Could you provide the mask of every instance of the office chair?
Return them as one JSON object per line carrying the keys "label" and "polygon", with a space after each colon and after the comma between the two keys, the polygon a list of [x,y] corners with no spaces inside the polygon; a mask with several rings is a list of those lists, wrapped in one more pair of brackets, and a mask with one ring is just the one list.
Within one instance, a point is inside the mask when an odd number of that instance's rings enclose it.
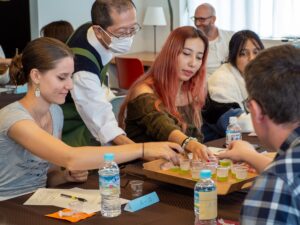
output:
{"label": "office chair", "polygon": [[140,76],[144,73],[144,68],[143,64],[139,59],[135,58],[129,58],[115,57],[116,66],[117,68],[118,78],[119,88],[124,89],[129,89],[133,82]]}

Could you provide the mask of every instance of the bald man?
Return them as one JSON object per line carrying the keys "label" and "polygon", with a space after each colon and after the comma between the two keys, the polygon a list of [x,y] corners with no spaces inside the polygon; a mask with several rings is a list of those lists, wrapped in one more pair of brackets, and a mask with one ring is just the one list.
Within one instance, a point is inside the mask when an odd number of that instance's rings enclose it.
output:
{"label": "bald man", "polygon": [[196,27],[204,32],[208,38],[209,42],[209,51],[207,63],[207,76],[211,75],[221,64],[225,62],[228,56],[229,42],[234,32],[219,29],[215,24],[216,19],[216,15],[214,7],[207,3],[205,3],[198,6],[195,11],[194,18],[194,22]]}

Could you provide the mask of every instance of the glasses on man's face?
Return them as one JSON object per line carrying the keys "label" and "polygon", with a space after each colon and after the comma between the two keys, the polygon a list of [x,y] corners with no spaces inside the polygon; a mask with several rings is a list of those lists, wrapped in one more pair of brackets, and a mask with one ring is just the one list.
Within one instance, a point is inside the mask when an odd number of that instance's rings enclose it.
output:
{"label": "glasses on man's face", "polygon": [[125,38],[134,36],[137,32],[141,30],[141,26],[139,24],[135,24],[135,25],[129,28],[120,28],[117,33],[109,32],[111,31],[105,30],[105,32],[106,32],[110,35],[118,39],[125,39]]}
{"label": "glasses on man's face", "polygon": [[257,103],[255,104],[258,104],[261,109],[262,113],[265,114],[265,110],[264,108],[259,101],[251,97],[251,98],[249,97],[247,98],[242,102],[245,110],[247,112],[245,113],[250,113],[250,101],[253,100]]}
{"label": "glasses on man's face", "polygon": [[250,107],[249,106],[251,98],[250,100],[250,98],[246,98],[242,103],[243,103],[244,108],[246,112],[246,113],[250,113]]}
{"label": "glasses on man's face", "polygon": [[200,22],[202,23],[209,19],[213,17],[214,16],[204,17],[197,17],[194,16],[190,18],[195,22],[193,23]]}

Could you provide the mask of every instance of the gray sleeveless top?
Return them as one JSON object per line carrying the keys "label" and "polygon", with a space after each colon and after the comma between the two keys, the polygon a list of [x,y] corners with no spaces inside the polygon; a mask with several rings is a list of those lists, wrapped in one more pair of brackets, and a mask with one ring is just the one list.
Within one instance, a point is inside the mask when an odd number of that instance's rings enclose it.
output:
{"label": "gray sleeveless top", "polygon": [[[0,200],[3,200],[34,191],[38,188],[46,186],[47,177],[47,173],[50,163],[32,154],[22,146],[17,143],[13,140],[9,138],[7,134],[10,127],[17,122],[21,120],[33,120],[33,119],[27,110],[18,102],[14,102],[0,110]],[[63,124],[63,114],[61,108],[57,105],[50,105],[50,113],[52,117],[53,125],[53,136],[60,138]]]}

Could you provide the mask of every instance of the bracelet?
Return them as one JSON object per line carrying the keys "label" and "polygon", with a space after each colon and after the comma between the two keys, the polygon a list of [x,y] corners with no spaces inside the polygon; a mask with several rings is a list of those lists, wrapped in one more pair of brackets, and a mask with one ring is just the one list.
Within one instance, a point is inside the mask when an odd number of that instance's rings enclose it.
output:
{"label": "bracelet", "polygon": [[192,141],[198,141],[197,138],[191,137],[187,137],[189,138],[186,138],[183,142],[181,146],[184,150],[185,149],[189,142]]}
{"label": "bracelet", "polygon": [[185,142],[186,142],[189,137],[185,138],[182,142],[181,145],[182,149]]}

